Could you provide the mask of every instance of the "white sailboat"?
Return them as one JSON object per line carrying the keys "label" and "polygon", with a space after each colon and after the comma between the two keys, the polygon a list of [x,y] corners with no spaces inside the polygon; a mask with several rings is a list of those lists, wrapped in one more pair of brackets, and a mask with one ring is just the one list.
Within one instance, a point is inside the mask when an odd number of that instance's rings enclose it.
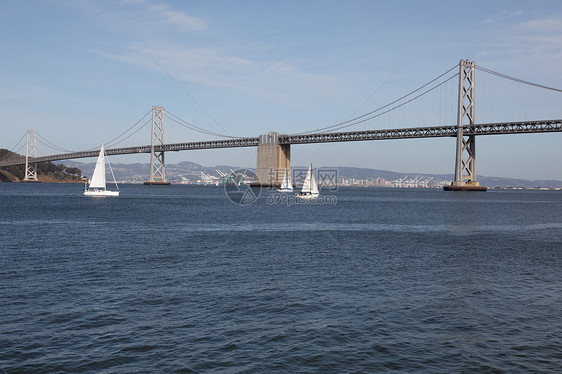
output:
{"label": "white sailboat", "polygon": [[85,182],[84,196],[102,197],[109,196],[119,196],[119,192],[116,180],[108,160],[108,162],[113,179],[117,189],[117,191],[111,191],[106,189],[106,182],[105,159],[105,150],[102,144],[100,151],[92,177],[89,181],[89,186]]}
{"label": "white sailboat", "polygon": [[319,192],[316,180],[314,174],[312,170],[312,164],[310,164],[303,186],[300,193],[295,196],[304,199],[314,199],[319,196]]}
{"label": "white sailboat", "polygon": [[285,172],[282,183],[280,187],[277,191],[282,192],[292,192],[293,190],[290,174],[286,169]]}

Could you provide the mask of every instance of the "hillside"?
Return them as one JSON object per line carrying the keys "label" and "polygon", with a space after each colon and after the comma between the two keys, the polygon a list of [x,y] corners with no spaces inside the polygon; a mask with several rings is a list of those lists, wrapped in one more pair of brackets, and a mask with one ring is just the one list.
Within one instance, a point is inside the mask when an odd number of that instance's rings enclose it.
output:
{"label": "hillside", "polygon": [[[323,169],[336,170],[338,179],[368,180],[381,179],[393,181],[403,178],[411,178],[418,177],[430,179],[435,183],[449,183],[453,178],[453,174],[405,173],[366,168],[348,167],[322,167]],[[38,177],[41,182],[80,182],[82,175],[87,176],[92,175],[95,163],[84,163],[76,161],[68,160],[67,166],[63,164],[43,163],[38,164]],[[223,165],[212,167],[208,167],[185,161],[177,164],[166,164],[166,178],[173,183],[182,183],[188,182],[192,183],[204,180],[202,173],[217,180],[220,176],[218,170],[228,174],[231,169],[237,169],[237,167]],[[478,180],[482,185],[493,188],[513,187],[528,188],[562,188],[562,181],[554,180],[531,180],[497,177],[479,176]],[[117,163],[112,165],[114,173],[118,181],[132,183],[142,183],[148,179],[149,171],[149,163],[123,164]],[[20,182],[24,177],[24,165],[0,168],[0,182]],[[4,149],[0,149],[0,159],[23,156],[15,154]],[[292,166],[293,170],[299,169],[298,166]],[[306,170],[305,166],[300,168]]]}
{"label": "hillside", "polygon": [[[454,178],[453,174],[434,174],[415,172],[405,173],[366,168],[346,167],[333,167],[323,166],[322,169],[337,170],[338,179],[345,179],[370,180],[380,178],[390,181],[398,180],[405,177],[410,178],[419,177],[427,179],[431,178],[433,182],[449,183]],[[221,165],[213,167],[207,167],[186,161],[175,164],[166,164],[166,177],[171,183],[193,182],[204,179],[202,173],[218,179],[220,176],[217,170],[228,174],[231,169],[235,170],[239,167]],[[551,188],[562,188],[562,181],[554,180],[531,180],[483,176],[479,175],[478,180],[483,186],[500,188],[505,187],[538,188],[542,187]],[[141,183],[148,180],[149,170],[149,163],[123,164],[119,163],[111,163],[117,181],[129,183]],[[84,163],[76,161],[67,161],[68,165],[81,169],[85,176],[91,175],[96,163]],[[307,170],[304,166],[293,165],[292,170]]]}
{"label": "hillside", "polygon": [[[68,167],[62,164],[58,165],[48,162],[44,162],[37,165],[37,174],[40,182],[71,183],[81,182],[82,173],[80,169],[73,167]],[[25,176],[25,166],[23,165],[4,167],[0,168],[0,182],[19,182],[23,180]],[[15,157],[23,157],[23,156],[13,153],[5,149],[0,149],[0,160]]]}

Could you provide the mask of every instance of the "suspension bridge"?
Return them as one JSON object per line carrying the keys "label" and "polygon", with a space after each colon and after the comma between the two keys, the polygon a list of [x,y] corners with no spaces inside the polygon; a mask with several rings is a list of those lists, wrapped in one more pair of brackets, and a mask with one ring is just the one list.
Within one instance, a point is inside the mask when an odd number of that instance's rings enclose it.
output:
{"label": "suspension bridge", "polygon": [[[444,190],[466,190],[483,191],[487,188],[480,185],[476,177],[476,136],[539,133],[562,132],[562,119],[507,121],[484,123],[475,123],[475,71],[479,70],[490,75],[536,89],[555,93],[560,101],[562,90],[529,82],[480,67],[468,60],[461,60],[459,64],[431,81],[406,95],[380,108],[349,120],[337,124],[298,134],[282,134],[271,132],[254,137],[233,137],[215,133],[190,124],[171,114],[168,118],[181,125],[208,135],[228,138],[224,139],[179,143],[164,143],[164,108],[159,106],[152,107],[152,121],[151,144],[147,145],[117,148],[106,148],[106,155],[120,155],[142,153],[150,154],[150,174],[146,184],[168,184],[165,174],[164,152],[209,149],[243,147],[257,147],[257,156],[256,175],[261,185],[276,186],[280,184],[286,170],[290,170],[290,145],[321,143],[399,139],[450,137],[456,139],[455,178],[451,185],[445,186]],[[340,131],[378,118],[406,106],[458,78],[456,124],[352,131]],[[37,157],[37,133],[29,129],[25,135],[26,156],[16,154],[0,161],[0,167],[19,165],[25,165],[25,181],[37,181],[36,164],[40,162],[96,157],[100,149],[76,152],[69,152]],[[562,113],[553,111],[558,118],[562,117]],[[554,104],[558,109],[562,108],[561,104]],[[529,97],[522,95],[524,100],[529,101]],[[115,139],[122,137],[125,133]]]}

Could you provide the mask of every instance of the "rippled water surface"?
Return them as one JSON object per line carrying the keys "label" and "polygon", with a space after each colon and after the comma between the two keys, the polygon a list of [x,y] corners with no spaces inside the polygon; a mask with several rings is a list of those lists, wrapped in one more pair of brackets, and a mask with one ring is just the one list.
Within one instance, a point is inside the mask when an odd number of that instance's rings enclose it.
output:
{"label": "rippled water surface", "polygon": [[117,373],[188,372],[264,373],[277,372],[514,372],[559,373],[562,366],[561,350],[562,268],[562,191],[489,191],[485,193],[456,193],[433,190],[379,189],[344,189],[334,192],[336,204],[269,205],[265,191],[254,204],[240,206],[229,201],[220,187],[123,185],[119,198],[92,199],[81,196],[81,185],[1,183],[0,194],[0,372],[113,372]]}

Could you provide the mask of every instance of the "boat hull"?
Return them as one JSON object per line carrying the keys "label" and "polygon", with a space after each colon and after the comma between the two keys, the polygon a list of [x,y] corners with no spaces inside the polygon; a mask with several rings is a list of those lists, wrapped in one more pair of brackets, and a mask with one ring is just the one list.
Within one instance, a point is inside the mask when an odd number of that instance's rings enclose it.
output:
{"label": "boat hull", "polygon": [[86,190],[85,192],[84,190],[84,196],[97,197],[106,197],[110,196],[114,197],[119,196],[119,191],[90,190]]}
{"label": "boat hull", "polygon": [[288,192],[286,193],[291,192],[295,191],[292,189],[281,188],[276,190],[278,191],[276,192],[284,192],[282,193]]}
{"label": "boat hull", "polygon": [[296,198],[297,197],[301,199],[305,199],[307,200],[311,199],[315,199],[318,198],[319,194],[296,194]]}

